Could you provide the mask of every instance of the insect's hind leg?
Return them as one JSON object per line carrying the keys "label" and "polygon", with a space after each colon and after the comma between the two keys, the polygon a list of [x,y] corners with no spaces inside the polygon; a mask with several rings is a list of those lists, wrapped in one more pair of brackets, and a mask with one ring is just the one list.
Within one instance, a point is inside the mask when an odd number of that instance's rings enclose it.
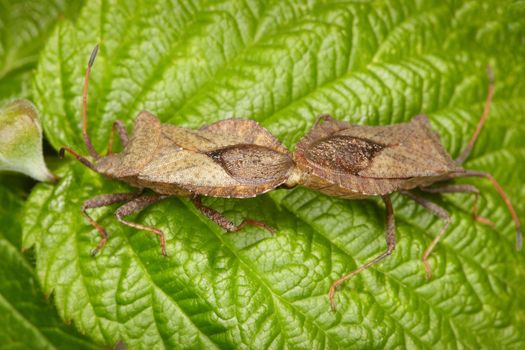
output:
{"label": "insect's hind leg", "polygon": [[81,209],[82,213],[93,227],[97,230],[101,238],[96,248],[91,251],[91,255],[95,256],[105,245],[107,241],[108,237],[106,230],[87,213],[87,209],[97,208],[111,205],[119,202],[123,202],[131,200],[139,195],[136,193],[116,193],[114,194],[109,194],[99,195],[87,200],[82,204]]}
{"label": "insect's hind leg", "polygon": [[126,128],[124,124],[121,120],[117,120],[113,123],[112,127],[108,145],[108,150],[107,154],[111,154],[113,153],[113,149],[114,139],[115,130],[117,131],[120,141],[123,147],[127,147],[126,146],[128,142],[129,138]]}
{"label": "insect's hind leg", "polygon": [[425,250],[422,257],[422,261],[424,265],[427,279],[431,279],[432,275],[432,271],[429,263],[428,258],[437,244],[441,239],[444,235],[450,223],[450,215],[445,209],[433,202],[428,199],[418,195],[416,193],[409,191],[399,191],[404,195],[413,200],[420,205],[435,215],[439,217],[445,222],[438,235],[434,238],[430,244]]}
{"label": "insect's hind leg", "polygon": [[344,275],[331,284],[329,292],[329,300],[332,311],[336,312],[336,307],[334,299],[337,287],[347,280],[351,278],[373,265],[380,262],[388,256],[391,255],[394,250],[396,245],[395,230],[395,221],[392,203],[389,196],[385,194],[382,198],[385,204],[386,210],[386,236],[387,250],[368,262],[351,272]]}
{"label": "insect's hind leg", "polygon": [[506,205],[508,209],[515,224],[516,230],[516,246],[518,250],[521,250],[522,244],[522,237],[521,226],[519,218],[508,196],[502,187],[497,181],[491,174],[485,172],[469,170],[464,170],[466,171],[454,173],[449,175],[450,179],[454,178],[463,177],[483,177],[489,180],[500,196]]}
{"label": "insect's hind leg", "polygon": [[242,221],[240,225],[236,225],[217,211],[213,209],[202,204],[200,196],[193,196],[191,199],[196,208],[200,211],[206,216],[224,229],[228,232],[236,232],[248,225],[257,226],[264,229],[268,231],[272,234],[275,232],[275,229],[267,224],[261,221],[250,219],[246,219]]}
{"label": "insect's hind leg", "polygon": [[494,223],[490,220],[479,215],[478,214],[478,203],[480,195],[480,192],[478,188],[472,185],[468,184],[450,184],[437,187],[420,187],[419,189],[424,192],[431,193],[438,193],[442,194],[447,193],[470,193],[475,195],[474,203],[472,209],[472,215],[475,220],[485,225],[494,226]]}
{"label": "insect's hind leg", "polygon": [[149,226],[125,220],[123,218],[128,215],[139,212],[147,207],[152,204],[169,196],[156,194],[154,195],[143,195],[133,199],[128,202],[117,209],[115,213],[117,220],[123,224],[140,230],[144,230],[155,234],[159,236],[162,253],[166,257],[166,243],[164,234],[162,230]]}

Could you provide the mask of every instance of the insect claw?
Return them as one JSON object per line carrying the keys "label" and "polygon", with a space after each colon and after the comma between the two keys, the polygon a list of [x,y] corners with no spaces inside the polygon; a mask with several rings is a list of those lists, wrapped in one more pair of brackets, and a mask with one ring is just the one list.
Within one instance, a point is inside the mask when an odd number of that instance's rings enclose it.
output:
{"label": "insect claw", "polygon": [[90,253],[91,256],[94,257],[97,255],[100,250],[97,246],[96,248],[92,249]]}
{"label": "insect claw", "polygon": [[158,232],[160,239],[161,251],[163,256],[166,257],[167,257],[166,247],[166,243],[164,235],[162,231],[158,230],[156,231]]}
{"label": "insect claw", "polygon": [[335,313],[337,310],[337,308],[335,302],[335,296],[336,288],[339,286],[338,281],[335,281],[330,287],[329,293],[328,298],[329,296],[329,301],[331,309],[331,311]]}
{"label": "insect claw", "polygon": [[101,227],[100,226],[100,230],[97,228],[102,236],[103,237],[99,242],[97,246],[93,249],[92,249],[90,253],[92,257],[95,257],[102,249],[105,245],[107,241],[107,236],[108,238],[106,231]]}
{"label": "insect claw", "polygon": [[423,261],[424,265],[426,274],[426,278],[427,280],[431,280],[432,278],[432,272],[429,262],[425,260]]}

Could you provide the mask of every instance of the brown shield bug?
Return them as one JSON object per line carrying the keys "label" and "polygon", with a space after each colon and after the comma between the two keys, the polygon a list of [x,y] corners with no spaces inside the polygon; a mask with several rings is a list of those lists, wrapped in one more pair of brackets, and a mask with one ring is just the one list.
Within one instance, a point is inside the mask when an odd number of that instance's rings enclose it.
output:
{"label": "brown shield bug", "polygon": [[[83,98],[83,125],[82,129],[84,142],[92,158],[93,162],[67,147],[61,148],[60,155],[67,151],[92,170],[113,179],[123,181],[140,190],[136,193],[124,193],[100,195],[86,201],[82,204],[82,212],[87,219],[99,232],[101,239],[96,248],[92,251],[93,255],[103,248],[108,237],[104,228],[88,215],[87,209],[106,206],[120,202],[125,202],[115,213],[118,221],[126,225],[151,232],[159,236],[163,255],[167,255],[164,233],[159,229],[124,220],[125,216],[135,213],[160,200],[170,196],[189,196],[201,212],[229,232],[236,231],[247,225],[255,225],[273,232],[271,227],[260,221],[246,219],[240,225],[236,225],[214,209],[205,206],[201,203],[200,195],[207,196],[241,198],[253,197],[266,192],[284,183],[293,169],[293,162],[287,149],[272,135],[255,121],[239,119],[228,119],[194,130],[161,123],[158,118],[148,112],[141,112],[137,117],[132,135],[129,137],[121,120],[114,123],[109,142],[107,155],[101,156],[95,149],[87,132],[87,97],[89,76],[98,50],[97,45],[90,56],[85,76]],[[115,129],[125,149],[119,153],[112,153],[112,147]],[[152,189],[155,194],[142,194],[142,189]]]}
{"label": "brown shield bug", "polygon": [[386,126],[370,126],[356,125],[336,120],[327,115],[320,116],[310,131],[297,145],[293,157],[297,167],[293,181],[288,181],[289,187],[298,184],[334,196],[351,199],[380,196],[386,205],[386,238],[387,250],[355,270],[342,276],[331,285],[329,295],[331,307],[335,310],[334,296],[337,287],[347,280],[392,254],[396,244],[394,213],[389,194],[398,191],[410,198],[444,220],[445,224],[424,252],[422,258],[428,278],[432,277],[428,257],[445,232],[450,222],[450,216],[444,208],[412,191],[415,187],[424,192],[439,193],[471,193],[476,196],[472,212],[475,220],[491,225],[490,221],[477,215],[476,203],[480,193],[476,187],[466,184],[445,184],[441,186],[431,186],[435,183],[460,177],[485,177],[491,182],[509,209],[517,230],[517,248],[521,248],[521,231],[519,219],[507,195],[495,179],[488,173],[464,169],[462,164],[470,153],[487,117],[494,90],[492,74],[489,68],[489,90],[483,113],[473,136],[466,147],[454,161],[440,143],[438,134],[432,130],[428,118],[424,115],[418,115],[408,123]]}

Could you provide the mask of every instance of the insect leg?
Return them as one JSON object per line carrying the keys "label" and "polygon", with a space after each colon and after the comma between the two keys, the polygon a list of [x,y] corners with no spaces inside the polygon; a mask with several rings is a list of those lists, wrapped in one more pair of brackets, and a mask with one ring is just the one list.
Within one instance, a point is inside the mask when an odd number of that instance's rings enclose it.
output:
{"label": "insect leg", "polygon": [[92,162],[87,159],[71,149],[67,147],[61,147],[59,151],[59,157],[64,159],[64,155],[66,151],[74,156],[77,160],[94,171],[97,172]]}
{"label": "insect leg", "polygon": [[427,275],[427,279],[432,279],[432,270],[428,262],[428,258],[438,243],[445,234],[450,223],[450,215],[445,209],[433,202],[429,199],[420,196],[413,192],[409,191],[399,191],[404,195],[411,199],[418,204],[429,211],[433,214],[441,218],[445,223],[435,238],[432,241],[427,248],[423,254],[422,260],[425,267],[425,271]]}
{"label": "insect leg", "polygon": [[490,65],[487,69],[487,73],[489,80],[488,92],[483,112],[481,117],[479,121],[475,132],[471,139],[467,145],[456,159],[455,161],[457,165],[461,165],[468,157],[476,141],[487,118],[491,103],[494,92],[494,82],[492,70],[491,70]]}
{"label": "insect leg", "polygon": [[108,237],[106,230],[98,223],[87,213],[87,209],[97,208],[107,206],[119,202],[129,201],[139,195],[135,193],[117,193],[115,194],[106,194],[97,196],[87,200],[82,204],[81,210],[83,215],[84,215],[91,225],[95,227],[101,237],[101,239],[97,247],[92,250],[91,255],[95,255],[103,248],[107,241]]}
{"label": "insect leg", "polygon": [[519,218],[509,198],[503,188],[491,174],[479,171],[470,170],[466,170],[463,172],[454,173],[449,175],[449,178],[466,177],[483,177],[488,179],[494,187],[506,205],[508,209],[515,224],[516,230],[516,246],[518,250],[521,250],[522,244],[522,237],[521,226]]}
{"label": "insect leg", "polygon": [[137,229],[142,230],[148,231],[155,234],[159,236],[162,253],[166,257],[166,245],[164,233],[159,229],[149,226],[144,225],[137,223],[124,220],[123,217],[140,211],[152,204],[167,197],[168,196],[156,194],[154,195],[143,195],[139,197],[135,198],[130,201],[119,207],[115,213],[117,220],[123,224]]}
{"label": "insect leg", "polygon": [[272,234],[275,232],[275,229],[267,224],[261,221],[250,219],[246,219],[242,221],[240,225],[236,225],[220,213],[213,209],[202,204],[200,196],[192,196],[192,201],[196,207],[198,209],[206,216],[220,226],[225,230],[229,232],[236,232],[249,225],[257,226],[264,229],[268,231]]}
{"label": "insect leg", "polygon": [[472,215],[475,220],[485,225],[494,226],[494,223],[488,219],[478,215],[478,206],[477,206],[480,196],[480,192],[478,188],[472,185],[468,184],[450,184],[437,187],[420,187],[420,191],[431,193],[471,193],[475,195],[474,203],[472,209]]}
{"label": "insect leg", "polygon": [[123,147],[127,145],[129,137],[126,128],[124,124],[121,120],[116,120],[113,124],[109,140],[108,149],[108,154],[110,154],[114,151],[112,150],[113,146],[115,130],[116,129],[119,136],[120,141]]}
{"label": "insect leg", "polygon": [[341,277],[332,284],[329,291],[329,300],[331,307],[332,311],[336,312],[336,307],[334,299],[335,294],[337,287],[347,280],[351,278],[373,265],[381,261],[391,254],[395,248],[396,244],[395,231],[395,221],[393,209],[391,201],[389,196],[385,194],[382,198],[385,204],[386,210],[386,236],[387,250],[370,261],[364,264],[355,270]]}

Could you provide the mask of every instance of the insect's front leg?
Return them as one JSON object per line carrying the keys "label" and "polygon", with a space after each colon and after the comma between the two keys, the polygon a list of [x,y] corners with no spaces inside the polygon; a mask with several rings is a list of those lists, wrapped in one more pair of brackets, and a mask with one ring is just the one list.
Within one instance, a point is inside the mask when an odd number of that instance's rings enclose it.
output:
{"label": "insect's front leg", "polygon": [[128,215],[139,212],[154,203],[168,197],[168,196],[157,194],[153,195],[142,195],[138,197],[133,199],[120,207],[119,207],[115,213],[117,220],[123,224],[140,230],[144,230],[155,234],[159,236],[162,254],[165,256],[167,255],[166,250],[166,243],[164,233],[159,229],[149,226],[144,225],[137,223],[124,220],[123,218]]}
{"label": "insect's front leg", "polygon": [[225,230],[229,232],[236,232],[248,225],[257,226],[269,231],[272,235],[275,231],[275,229],[267,224],[261,221],[250,219],[246,219],[242,221],[240,225],[236,225],[231,221],[215,210],[202,204],[200,196],[195,196],[191,198],[191,199],[197,209],[210,219],[220,226]]}
{"label": "insect's front leg", "polygon": [[381,261],[391,254],[394,250],[396,245],[395,230],[395,220],[394,216],[393,207],[389,196],[385,194],[382,198],[385,204],[386,210],[386,236],[387,250],[370,261],[364,264],[355,270],[343,276],[334,282],[332,284],[329,291],[329,299],[332,311],[336,312],[336,307],[334,298],[337,287],[347,280],[351,278],[373,265]]}
{"label": "insect's front leg", "polygon": [[61,147],[59,151],[59,156],[61,159],[65,157],[64,156],[66,151],[71,154],[79,161],[86,166],[96,172],[97,172],[93,163],[81,155],[71,149],[67,147]]}
{"label": "insect's front leg", "polygon": [[409,191],[399,191],[404,195],[413,200],[420,205],[435,215],[439,217],[445,222],[442,228],[436,237],[432,241],[428,247],[425,250],[423,254],[422,259],[425,269],[427,279],[431,279],[432,275],[432,271],[429,263],[428,258],[439,241],[444,235],[451,221],[449,213],[443,208],[437,204],[413,192]]}
{"label": "insect's front leg", "polygon": [[119,136],[120,141],[123,147],[127,147],[126,146],[128,142],[129,138],[126,128],[124,124],[121,120],[116,120],[113,124],[109,140],[108,149],[108,154],[112,154],[113,150],[114,137],[115,131],[116,129]]}
{"label": "insect's front leg", "polygon": [[108,237],[106,230],[98,223],[87,213],[87,209],[97,208],[111,205],[119,202],[123,202],[131,200],[139,195],[136,193],[116,193],[114,194],[109,194],[99,195],[90,199],[86,200],[83,204],[81,208],[82,214],[84,215],[91,225],[95,227],[101,237],[101,239],[96,248],[93,249],[91,253],[94,257],[105,245],[107,241]]}

